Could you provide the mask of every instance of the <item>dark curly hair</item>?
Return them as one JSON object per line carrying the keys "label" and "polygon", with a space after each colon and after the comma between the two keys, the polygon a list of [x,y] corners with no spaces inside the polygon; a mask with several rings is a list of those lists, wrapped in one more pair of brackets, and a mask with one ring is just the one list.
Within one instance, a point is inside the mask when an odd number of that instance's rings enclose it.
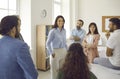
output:
{"label": "dark curly hair", "polygon": [[83,50],[82,46],[78,43],[74,43],[72,44],[71,44],[68,50],[68,52],[65,59],[65,63],[64,63],[62,68],[61,69],[62,72],[64,72],[64,76],[63,79],[89,79],[89,70],[87,62],[88,64],[88,62],[87,58],[84,53]]}

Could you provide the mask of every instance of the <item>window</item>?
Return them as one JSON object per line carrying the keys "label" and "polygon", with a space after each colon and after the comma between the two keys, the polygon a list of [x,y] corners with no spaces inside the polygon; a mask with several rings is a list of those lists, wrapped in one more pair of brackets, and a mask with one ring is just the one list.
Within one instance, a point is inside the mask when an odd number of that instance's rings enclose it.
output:
{"label": "window", "polygon": [[4,16],[11,15],[18,14],[18,4],[17,6],[18,0],[0,0],[0,21]]}
{"label": "window", "polygon": [[[61,4],[62,6],[61,0],[54,0],[54,15],[53,19],[55,20],[55,18],[59,15],[61,15]],[[53,20],[53,22],[54,22],[54,21]]]}
{"label": "window", "polygon": [[53,20],[54,18],[53,22],[54,24],[55,18],[59,15],[63,15],[65,19],[65,23],[66,35],[68,39],[70,35],[70,0],[54,0],[54,15]]}

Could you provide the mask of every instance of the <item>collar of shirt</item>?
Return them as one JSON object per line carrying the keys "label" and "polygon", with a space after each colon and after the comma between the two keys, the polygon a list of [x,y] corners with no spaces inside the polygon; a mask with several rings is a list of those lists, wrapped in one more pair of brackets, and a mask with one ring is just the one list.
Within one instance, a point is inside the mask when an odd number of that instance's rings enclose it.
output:
{"label": "collar of shirt", "polygon": [[81,27],[79,30],[76,28],[76,31],[81,31],[82,29]]}
{"label": "collar of shirt", "polygon": [[59,32],[63,31],[63,27],[61,31],[58,27],[57,29]]}

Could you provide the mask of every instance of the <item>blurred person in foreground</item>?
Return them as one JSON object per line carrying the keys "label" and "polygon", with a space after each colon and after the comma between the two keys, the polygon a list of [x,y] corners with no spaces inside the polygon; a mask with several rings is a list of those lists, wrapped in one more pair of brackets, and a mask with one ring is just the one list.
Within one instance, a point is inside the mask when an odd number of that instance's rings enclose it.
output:
{"label": "blurred person in foreground", "polygon": [[19,19],[16,15],[12,15],[10,16],[6,16],[1,20],[0,27],[0,35],[1,33],[0,42],[0,79],[37,79],[38,74],[33,63],[29,50],[28,46],[27,45],[24,41],[16,39],[16,36],[17,38],[20,32],[20,17]]}
{"label": "blurred person in foreground", "polygon": [[66,56],[65,61],[62,67],[59,71],[57,78],[58,79],[97,79],[97,77],[89,70],[87,57],[85,55],[83,51],[83,49],[80,43],[72,43],[69,48]]}

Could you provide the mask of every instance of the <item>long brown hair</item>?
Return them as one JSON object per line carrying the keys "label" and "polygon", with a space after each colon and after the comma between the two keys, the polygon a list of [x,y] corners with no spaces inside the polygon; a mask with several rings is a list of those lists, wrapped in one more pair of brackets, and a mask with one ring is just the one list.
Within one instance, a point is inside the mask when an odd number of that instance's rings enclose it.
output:
{"label": "long brown hair", "polygon": [[99,34],[96,23],[93,22],[89,24],[89,31],[87,35],[90,34],[91,34],[90,27],[93,25],[95,28],[94,34]]}
{"label": "long brown hair", "polygon": [[[63,16],[61,15],[60,15],[56,17],[55,22],[53,28],[57,28],[58,27],[57,20],[60,18],[62,18],[65,24],[65,20]],[[62,27],[63,29],[64,27],[64,23]]]}
{"label": "long brown hair", "polygon": [[87,62],[88,62],[87,59],[87,58],[83,52],[83,50],[82,46],[78,43],[75,43],[71,44],[68,50],[68,52],[65,59],[65,64],[64,62],[62,69],[61,67],[61,71],[64,73],[63,79],[89,79],[89,70]]}

